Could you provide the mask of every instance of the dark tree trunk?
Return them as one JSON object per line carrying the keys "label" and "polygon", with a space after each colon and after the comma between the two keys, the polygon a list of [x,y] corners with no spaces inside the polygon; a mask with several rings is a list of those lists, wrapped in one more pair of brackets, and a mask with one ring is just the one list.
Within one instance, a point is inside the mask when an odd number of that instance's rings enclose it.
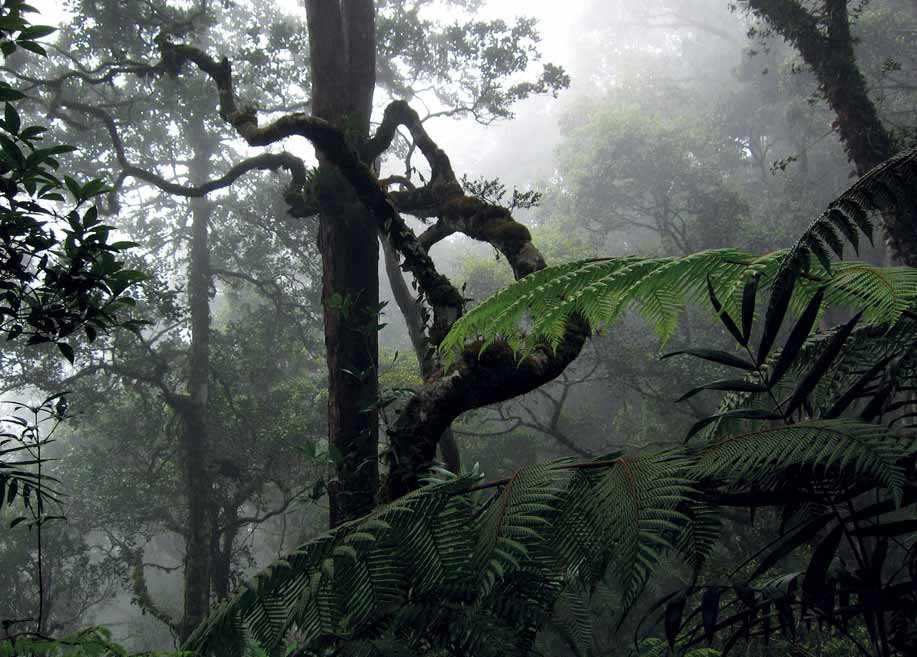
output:
{"label": "dark tree trunk", "polygon": [[[233,89],[231,64],[226,60],[217,61],[193,46],[165,43],[162,56],[172,71],[191,61],[218,86],[220,114],[251,147],[266,146],[296,135],[309,139],[321,155],[317,189],[323,245],[326,338],[330,376],[330,438],[341,458],[331,497],[331,524],[362,515],[374,507],[378,493],[377,412],[365,404],[376,400],[377,229],[387,237],[403,258],[401,267],[413,275],[432,313],[427,335],[432,345],[438,345],[462,313],[464,302],[458,289],[437,270],[428,253],[431,246],[456,231],[494,246],[504,256],[518,279],[546,266],[527,229],[515,221],[508,210],[464,193],[445,152],[431,139],[417,113],[405,101],[390,102],[372,139],[366,139],[370,96],[355,99],[339,89],[371,89],[365,77],[373,70],[363,65],[341,67],[336,59],[365,64],[372,56],[372,39],[345,39],[345,13],[337,1],[307,0],[312,64],[316,70],[313,89],[314,117],[295,112],[260,128],[253,111],[239,111]],[[584,320],[575,316],[566,323],[559,345],[541,345],[521,360],[506,344],[493,345],[481,354],[481,342],[469,344],[447,371],[437,366],[387,429],[390,447],[385,454],[388,470],[383,499],[395,499],[415,489],[433,461],[440,438],[455,418],[467,411],[529,392],[558,376],[580,352],[590,331]],[[407,128],[431,168],[430,180],[422,187],[404,193],[387,193],[370,164],[390,147],[399,127]],[[371,35],[372,3],[368,0],[349,0],[348,17],[359,24],[347,26],[346,34]],[[399,213],[420,211],[438,221],[419,237],[408,227]],[[342,369],[349,356],[357,361],[353,368]]]}
{"label": "dark tree trunk", "polygon": [[803,5],[795,0],[749,0],[748,4],[752,11],[770,24],[776,32],[797,48],[808,66],[813,70],[826,98],[837,116],[837,128],[858,174],[861,175],[890,157],[894,151],[893,140],[879,118],[875,105],[868,96],[866,82],[857,65],[851,35],[846,0],[824,0],[825,25]]}
{"label": "dark tree trunk", "polygon": [[211,583],[215,599],[220,600],[225,599],[231,592],[231,581],[233,546],[235,538],[238,532],[238,516],[235,508],[224,507],[225,515],[223,519],[226,526],[222,529],[212,526],[211,545]]}
{"label": "dark tree trunk", "polygon": [[[184,566],[184,596],[183,615],[180,626],[180,640],[184,642],[209,609],[211,576],[210,549],[212,514],[211,502],[212,480],[209,459],[207,416],[210,314],[209,310],[211,279],[209,264],[209,230],[210,206],[205,198],[193,198],[190,202],[192,213],[189,284],[189,303],[191,318],[191,343],[188,378],[188,395],[172,401],[181,418],[182,467],[187,499],[187,527]],[[212,147],[206,136],[203,120],[195,115],[189,122],[189,137],[194,149],[190,170],[191,184],[198,185],[205,181],[209,172]]]}
{"label": "dark tree trunk", "polygon": [[[411,292],[400,269],[397,253],[384,236],[381,240],[384,252],[386,272],[395,300],[405,320],[409,336],[417,359],[421,376],[425,382],[433,375],[436,366],[435,353],[425,332],[425,328],[418,301]],[[457,474],[461,469],[461,453],[452,428],[449,426],[440,437],[438,443],[441,459],[448,470]]]}
{"label": "dark tree trunk", "polygon": [[[319,245],[323,262],[323,314],[329,382],[328,417],[329,442],[337,458],[337,481],[330,488],[330,524],[334,526],[366,514],[376,505],[378,484],[378,415],[374,407],[377,399],[378,338],[376,329],[378,310],[378,245],[375,219],[361,203],[346,180],[320,155],[318,200],[320,213]],[[375,82],[375,12],[372,0],[306,0],[313,84],[312,114],[341,128],[355,146],[367,139]]]}

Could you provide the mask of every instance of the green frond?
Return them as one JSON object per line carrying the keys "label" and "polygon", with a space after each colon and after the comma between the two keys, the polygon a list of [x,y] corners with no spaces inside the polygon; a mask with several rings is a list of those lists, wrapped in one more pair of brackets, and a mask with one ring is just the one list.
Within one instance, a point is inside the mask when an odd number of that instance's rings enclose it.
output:
{"label": "green frond", "polygon": [[684,511],[688,520],[685,524],[676,542],[676,547],[678,551],[695,572],[700,572],[710,555],[716,543],[721,540],[722,520],[719,512],[710,505],[703,502],[691,502]]}
{"label": "green frond", "polygon": [[[689,461],[679,453],[581,463],[563,461],[523,468],[489,497],[473,490],[475,479],[470,477],[434,482],[358,521],[342,526],[303,546],[257,576],[239,592],[214,610],[185,646],[201,654],[240,655],[245,645],[255,642],[269,652],[295,636],[302,655],[318,655],[334,644],[345,654],[391,654],[398,641],[404,642],[404,655],[421,645],[463,646],[462,655],[528,654],[539,631],[552,615],[560,597],[590,591],[607,570],[622,583],[624,598],[631,604],[645,584],[660,555],[671,547],[669,539],[680,531],[685,519],[676,509],[692,491],[685,474]],[[579,601],[580,617],[588,607],[587,598]]]}
{"label": "green frond", "polygon": [[592,649],[593,635],[593,617],[590,605],[590,592],[583,584],[575,583],[565,588],[559,599],[551,627],[564,638],[574,651],[576,657],[590,657],[593,653]]}
{"label": "green frond", "polygon": [[880,211],[885,212],[907,209],[908,204],[913,203],[913,190],[917,184],[917,148],[913,148],[893,157],[865,174],[829,205],[825,212],[812,222],[790,251],[784,267],[804,270],[809,255],[823,253],[830,249],[841,258],[843,250],[842,235],[858,251],[860,231],[872,242],[875,225],[870,216]]}
{"label": "green frond", "polygon": [[822,285],[826,286],[825,305],[832,307],[846,307],[852,310],[863,310],[866,323],[891,325],[895,324],[904,312],[913,307],[917,298],[917,269],[906,267],[879,267],[859,262],[840,262],[832,265],[830,278],[823,281],[818,279],[803,279],[797,284],[807,292],[794,296],[793,303],[799,308],[801,301]]}
{"label": "green frond", "polygon": [[566,479],[568,475],[550,464],[525,468],[516,473],[504,487],[502,491],[481,516],[478,527],[479,539],[474,559],[479,569],[483,571],[482,593],[488,594],[498,579],[504,576],[507,571],[517,568],[531,556],[526,545],[542,542],[563,499],[562,479]]}
{"label": "green frond", "polygon": [[688,519],[678,509],[693,492],[693,481],[686,476],[688,461],[681,452],[670,452],[624,460],[620,466],[608,472],[600,489],[608,498],[618,500],[617,504],[608,512],[609,544],[614,553],[611,571],[621,584],[623,613],[629,611],[643,590],[656,564],[663,553],[673,548],[670,536],[676,536]]}
{"label": "green frond", "polygon": [[[580,315],[597,331],[607,327],[629,310],[639,314],[664,342],[675,332],[686,305],[706,302],[708,277],[723,305],[723,311],[734,317],[740,312],[743,288],[752,276],[760,277],[759,290],[766,290],[774,283],[787,252],[775,252],[758,258],[733,248],[706,251],[680,258],[640,258],[631,256],[604,260],[587,260],[544,269],[529,276],[484,301],[456,322],[440,346],[444,361],[448,366],[469,340],[481,340],[483,349],[501,339],[523,355],[544,342],[556,347],[563,338],[567,321],[571,316]],[[902,267],[883,268],[856,262],[834,264],[830,269],[820,268],[801,280],[794,292],[792,307],[802,309],[819,287],[826,287],[826,299],[829,304],[864,312],[863,322],[892,324],[917,301],[917,269]]]}
{"label": "green frond", "polygon": [[906,475],[900,460],[917,450],[917,439],[913,436],[892,434],[884,427],[856,420],[838,419],[813,421],[792,425],[761,429],[723,437],[702,448],[698,453],[696,464],[690,471],[698,480],[711,478],[749,485],[758,484],[775,473],[795,466],[804,468],[813,474],[826,476],[829,470],[841,471],[861,479],[868,478],[880,483],[895,497],[900,497]]}

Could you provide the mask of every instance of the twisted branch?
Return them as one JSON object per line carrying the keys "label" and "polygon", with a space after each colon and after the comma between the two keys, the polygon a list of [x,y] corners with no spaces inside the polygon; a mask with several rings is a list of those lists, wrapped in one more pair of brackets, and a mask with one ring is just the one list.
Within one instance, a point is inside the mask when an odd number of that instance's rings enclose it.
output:
{"label": "twisted branch", "polygon": [[197,186],[183,185],[172,182],[154,173],[131,164],[127,159],[124,144],[113,117],[103,109],[70,99],[60,99],[59,105],[88,115],[101,122],[109,134],[116,158],[120,166],[120,172],[114,186],[115,190],[119,189],[126,178],[131,177],[147,182],[172,195],[194,198],[202,197],[212,192],[229,186],[248,172],[255,170],[276,170],[281,167],[291,173],[291,189],[301,190],[306,181],[306,167],[301,159],[285,151],[278,153],[264,153],[244,160],[236,164],[220,177]]}
{"label": "twisted branch", "polygon": [[[514,221],[509,210],[466,195],[456,179],[447,155],[428,136],[417,114],[404,102],[391,103],[375,136],[357,149],[340,129],[321,119],[300,113],[286,115],[260,128],[254,108],[239,109],[236,103],[229,60],[217,61],[195,47],[164,41],[160,43],[163,60],[157,67],[177,76],[184,64],[191,62],[211,78],[217,87],[220,114],[250,146],[266,146],[296,135],[308,139],[346,178],[363,204],[377,218],[378,228],[403,258],[402,269],[411,273],[434,312],[429,334],[430,343],[436,347],[462,313],[463,300],[458,290],[437,270],[425,247],[450,231],[460,231],[473,238],[490,243],[504,254],[518,279],[545,266],[544,259],[532,243],[528,229]],[[493,345],[480,354],[480,344],[471,344],[448,372],[432,367],[424,384],[408,402],[388,432],[392,447],[387,456],[390,471],[385,494],[391,500],[415,488],[435,456],[438,440],[454,419],[466,411],[524,394],[557,377],[580,352],[589,333],[589,326],[578,317],[568,321],[565,338],[555,350],[545,344],[518,363],[515,353],[506,345]],[[400,216],[396,204],[367,163],[388,147],[400,125],[405,126],[434,171],[428,186],[405,194],[427,194],[437,205],[435,213],[443,227],[422,243]]]}

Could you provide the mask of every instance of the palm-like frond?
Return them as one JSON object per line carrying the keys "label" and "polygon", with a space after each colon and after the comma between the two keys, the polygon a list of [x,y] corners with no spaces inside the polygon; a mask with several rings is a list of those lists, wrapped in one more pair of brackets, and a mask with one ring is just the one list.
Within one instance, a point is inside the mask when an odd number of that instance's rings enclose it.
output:
{"label": "palm-like frond", "polygon": [[[783,250],[759,258],[740,250],[722,249],[706,251],[680,258],[640,258],[631,256],[604,260],[586,260],[549,268],[534,273],[486,300],[458,320],[440,346],[446,363],[459,352],[468,340],[481,339],[485,348],[497,340],[504,340],[522,354],[546,341],[555,346],[562,340],[566,322],[572,315],[581,315],[595,329],[606,327],[629,310],[638,313],[665,342],[677,327],[686,305],[695,304],[706,298],[708,281],[722,301],[722,313],[735,316],[741,305],[743,287],[755,276],[762,291],[773,284],[786,255]],[[796,287],[791,304],[803,308],[818,288],[825,287],[829,304],[864,312],[864,322],[892,323],[913,304],[917,295],[917,269],[899,267],[881,268],[861,263],[839,263],[828,270],[819,267],[802,279]]]}
{"label": "palm-like frond", "polygon": [[861,231],[872,242],[874,226],[871,215],[878,211],[888,212],[912,210],[917,202],[914,191],[917,186],[917,148],[913,148],[893,157],[870,171],[860,178],[827,207],[824,213],[814,220],[792,248],[784,265],[785,268],[804,269],[811,254],[825,265],[830,262],[829,250],[842,258],[844,239],[857,250]]}
{"label": "palm-like frond", "polygon": [[805,422],[793,425],[759,429],[725,437],[706,446],[700,453],[692,474],[699,479],[714,477],[751,486],[787,468],[804,466],[817,476],[827,478],[829,472],[842,469],[861,479],[870,479],[881,484],[895,497],[900,496],[905,477],[904,468],[899,461],[917,451],[917,439],[911,435],[894,435],[881,426],[856,420],[838,419]]}
{"label": "palm-like frond", "polygon": [[[907,391],[917,383],[917,354],[913,351],[917,340],[917,323],[910,317],[903,317],[891,326],[869,325],[857,327],[846,340],[842,350],[821,379],[812,390],[810,400],[814,417],[831,416],[832,407],[846,395],[854,394],[847,408],[851,408],[855,402],[865,400],[879,383],[894,383],[899,389]],[[748,391],[728,392],[721,398],[717,413],[721,418],[706,425],[701,435],[708,440],[740,431],[747,421],[733,414],[743,409],[773,409],[773,398],[786,399],[810,366],[822,355],[836,333],[835,328],[811,335],[802,346],[798,354],[781,378],[770,391]],[[907,420],[908,407],[887,415],[884,419],[886,426],[890,423],[900,424],[901,419]],[[782,351],[776,351],[762,366],[762,372],[767,379]],[[892,373],[875,366],[886,364],[898,358],[893,381],[888,378]],[[893,412],[901,402],[893,396],[888,399],[888,406]],[[761,377],[756,371],[745,375],[747,381],[758,381]],[[862,384],[861,389],[855,390],[858,383]],[[864,379],[871,371],[873,376]]]}
{"label": "palm-like frond", "polygon": [[579,464],[563,461],[523,469],[499,485],[499,492],[491,496],[475,490],[476,478],[465,477],[432,483],[359,521],[351,522],[305,545],[254,578],[249,585],[215,609],[189,640],[187,647],[202,654],[236,654],[251,640],[271,651],[286,638],[295,635],[303,655],[321,654],[333,644],[345,654],[382,654],[400,642],[405,654],[435,645],[469,655],[528,654],[537,633],[568,586],[575,585],[588,591],[607,570],[621,582],[626,599],[632,601],[645,583],[659,554],[670,546],[670,540],[680,532],[684,518],[677,509],[692,493],[685,471],[689,462],[683,455],[665,454],[626,459],[614,458]]}

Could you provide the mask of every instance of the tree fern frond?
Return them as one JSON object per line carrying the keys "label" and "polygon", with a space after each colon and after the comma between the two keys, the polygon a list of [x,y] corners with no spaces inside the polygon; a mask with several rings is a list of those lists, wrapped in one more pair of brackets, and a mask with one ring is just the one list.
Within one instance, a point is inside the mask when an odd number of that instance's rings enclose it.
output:
{"label": "tree fern frond", "polygon": [[790,251],[783,268],[803,269],[805,258],[819,249],[830,248],[840,256],[843,248],[838,235],[844,236],[858,250],[857,228],[872,242],[874,225],[870,215],[879,211],[886,212],[913,209],[908,207],[914,203],[913,189],[917,183],[917,148],[913,148],[893,157],[865,174],[829,205],[825,212],[812,222]]}
{"label": "tree fern frond", "polygon": [[724,437],[701,449],[696,464],[691,472],[697,479],[716,478],[751,485],[781,470],[794,466],[801,466],[816,476],[825,474],[831,469],[844,471],[859,478],[870,478],[884,486],[894,497],[900,497],[906,474],[899,461],[917,451],[917,440],[912,436],[891,434],[885,427],[856,420],[839,419],[813,421],[792,425],[761,429]]}
{"label": "tree fern frond", "polygon": [[572,583],[564,589],[558,602],[556,616],[552,624],[552,628],[561,635],[574,651],[576,657],[588,657],[592,656],[593,628],[593,617],[590,605],[590,591],[580,583]]}
{"label": "tree fern frond", "polygon": [[722,520],[719,512],[708,504],[703,502],[693,502],[687,506],[684,512],[689,521],[685,524],[676,542],[676,547],[679,552],[696,573],[701,571],[717,542],[721,540]]}
{"label": "tree fern frond", "polygon": [[[777,252],[757,258],[738,250],[723,249],[702,252],[681,258],[639,258],[631,256],[613,259],[580,261],[542,270],[487,299],[456,322],[439,347],[447,366],[470,339],[481,340],[483,349],[501,339],[523,355],[546,341],[554,347],[563,339],[566,323],[571,316],[580,315],[595,329],[607,327],[630,309],[641,316],[665,342],[676,329],[686,305],[697,303],[706,298],[708,278],[723,303],[722,312],[738,316],[746,283],[753,277],[759,277],[759,289],[764,290],[773,285],[784,260],[785,252]],[[819,287],[826,287],[826,299],[833,305],[864,312],[864,322],[893,323],[917,301],[917,269],[901,267],[881,268],[861,263],[839,263],[830,269],[820,268],[797,285],[791,303],[797,309],[805,306]]]}
{"label": "tree fern frond", "polygon": [[508,481],[495,501],[490,504],[482,516],[478,527],[479,539],[474,558],[477,567],[484,572],[484,579],[480,586],[484,595],[488,594],[496,581],[509,571],[520,567],[520,563],[526,561],[530,556],[527,545],[543,542],[554,517],[559,510],[563,492],[561,477],[565,479],[569,476],[549,463],[525,468],[519,471]]}
{"label": "tree fern frond", "polygon": [[[628,612],[645,586],[656,564],[663,553],[673,548],[672,540],[681,530],[687,519],[678,509],[693,494],[692,481],[686,474],[689,462],[680,450],[630,458],[620,458],[618,466],[607,471],[596,486],[598,494],[586,500],[587,515],[595,513],[603,522],[601,528],[604,534],[611,575],[619,581],[622,589],[622,615]],[[608,508],[598,509],[593,506],[606,500],[616,500]]]}
{"label": "tree fern frond", "polygon": [[[625,600],[631,604],[645,584],[657,560],[681,529],[685,519],[677,510],[693,491],[685,473],[690,462],[680,451],[665,454],[580,463],[563,461],[524,468],[502,484],[496,496],[483,501],[469,477],[432,483],[361,520],[343,526],[307,544],[254,578],[250,585],[216,608],[190,639],[186,647],[201,654],[236,654],[251,640],[272,651],[291,635],[300,643],[302,656],[324,654],[330,646],[338,646],[346,654],[387,654],[395,639],[406,642],[404,655],[420,645],[461,646],[461,655],[528,654],[538,633],[569,586],[589,592],[608,568],[622,584]],[[504,633],[512,647],[497,647],[480,632],[486,625],[488,634]]]}

